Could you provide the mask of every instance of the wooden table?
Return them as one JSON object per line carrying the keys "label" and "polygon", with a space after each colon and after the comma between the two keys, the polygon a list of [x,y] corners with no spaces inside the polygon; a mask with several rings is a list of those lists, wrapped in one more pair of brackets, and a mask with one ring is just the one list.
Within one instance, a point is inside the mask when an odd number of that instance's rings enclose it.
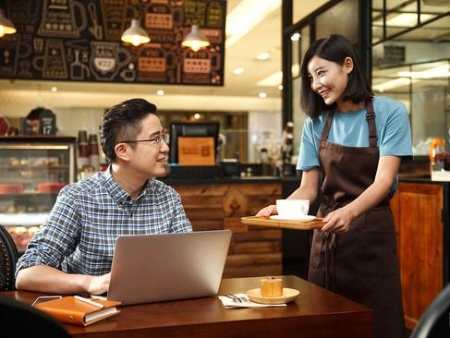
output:
{"label": "wooden table", "polygon": [[[285,307],[232,309],[225,309],[218,297],[213,297],[130,306],[123,306],[120,314],[87,327],[81,327],[70,325],[65,326],[74,337],[124,337],[128,338],[141,337],[219,337],[271,338],[282,337],[306,337],[323,338],[373,337],[373,315],[372,310],[308,282],[295,276],[282,276],[285,287],[298,289],[300,293],[296,300]],[[243,278],[223,279],[218,294],[237,293],[259,287],[260,277],[255,278]],[[3,294],[30,304],[39,294],[20,291],[10,291]]]}

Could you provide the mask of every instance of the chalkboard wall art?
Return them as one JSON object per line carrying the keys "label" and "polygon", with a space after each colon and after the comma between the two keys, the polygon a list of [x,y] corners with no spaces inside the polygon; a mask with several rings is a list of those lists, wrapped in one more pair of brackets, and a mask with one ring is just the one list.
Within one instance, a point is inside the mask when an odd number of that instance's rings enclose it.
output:
{"label": "chalkboard wall art", "polygon": [[[0,78],[19,79],[130,83],[223,86],[226,6],[226,0],[47,0],[4,0],[4,6],[7,17],[12,20],[18,31],[15,35],[6,35],[0,39]],[[123,31],[130,26],[132,19],[139,19],[141,25],[148,33],[151,39],[149,43],[135,47],[120,40]],[[196,52],[181,46],[184,36],[189,33],[192,24],[198,24],[202,32],[210,42],[209,46]]]}

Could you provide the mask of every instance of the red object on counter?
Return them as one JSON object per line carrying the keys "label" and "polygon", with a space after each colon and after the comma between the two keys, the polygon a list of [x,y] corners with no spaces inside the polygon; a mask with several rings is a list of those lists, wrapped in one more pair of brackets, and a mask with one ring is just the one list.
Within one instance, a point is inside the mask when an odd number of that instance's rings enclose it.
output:
{"label": "red object on counter", "polygon": [[23,184],[0,184],[0,194],[12,194],[21,193],[24,191],[24,187]]}
{"label": "red object on counter", "polygon": [[37,186],[37,191],[43,193],[57,193],[66,185],[65,183],[57,182],[46,182],[44,183],[39,183]]}

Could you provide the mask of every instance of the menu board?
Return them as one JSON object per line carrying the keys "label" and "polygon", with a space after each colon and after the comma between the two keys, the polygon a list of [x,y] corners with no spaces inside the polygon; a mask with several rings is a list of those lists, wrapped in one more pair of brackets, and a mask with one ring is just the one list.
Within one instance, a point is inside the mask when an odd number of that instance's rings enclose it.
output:
{"label": "menu board", "polygon": [[[19,32],[0,38],[0,78],[19,79],[129,83],[223,86],[226,7],[226,0],[51,0],[4,0],[5,14],[14,24]],[[132,19],[139,19],[141,25],[149,34],[151,41],[145,45],[135,46],[122,42],[120,38],[122,34],[130,25]],[[182,40],[190,31],[193,24],[199,25],[202,33],[208,38],[210,45],[196,52],[181,45]]]}
{"label": "menu board", "polygon": [[187,137],[180,136],[178,139],[178,162],[180,166],[187,165],[214,165],[216,161],[215,154],[214,141],[214,137],[193,137],[191,136]]}

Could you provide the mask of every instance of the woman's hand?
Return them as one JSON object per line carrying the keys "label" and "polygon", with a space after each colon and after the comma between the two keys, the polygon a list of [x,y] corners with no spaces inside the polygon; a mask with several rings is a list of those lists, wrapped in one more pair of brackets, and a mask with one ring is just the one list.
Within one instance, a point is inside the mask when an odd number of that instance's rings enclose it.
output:
{"label": "woman's hand", "polygon": [[256,215],[256,216],[265,217],[271,217],[269,216],[273,214],[277,214],[277,212],[276,205],[270,205],[260,210]]}
{"label": "woman's hand", "polygon": [[348,208],[344,207],[331,212],[322,220],[326,223],[320,230],[321,232],[338,233],[343,233],[348,231],[351,223],[354,217]]}

